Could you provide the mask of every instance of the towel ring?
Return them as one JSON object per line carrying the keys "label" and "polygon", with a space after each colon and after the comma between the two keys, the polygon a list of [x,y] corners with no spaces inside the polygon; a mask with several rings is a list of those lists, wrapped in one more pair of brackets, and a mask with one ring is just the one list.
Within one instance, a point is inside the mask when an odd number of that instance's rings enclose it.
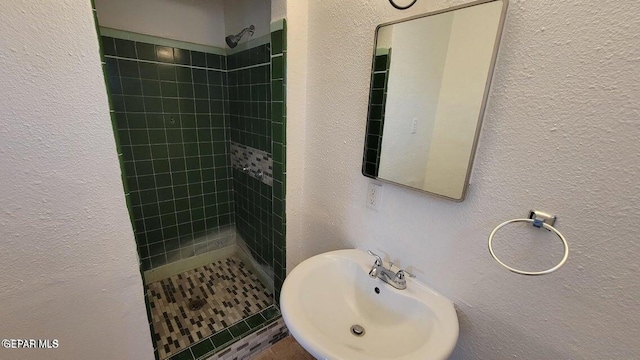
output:
{"label": "towel ring", "polygon": [[[524,219],[514,219],[501,223],[493,230],[489,236],[488,245],[490,253],[495,260],[504,267],[513,272],[518,274],[532,276],[543,275],[551,273],[557,270],[564,265],[568,258],[569,252],[569,247],[567,242],[563,235],[555,228],[540,218],[534,217],[536,218]],[[548,230],[554,232],[559,237],[563,244],[564,248],[564,255],[561,261],[555,266],[547,270],[536,272],[524,271],[516,269],[507,265],[497,257],[493,250],[492,243],[494,236],[498,230],[507,225],[515,222],[524,222],[531,223],[538,228],[543,227]]]}
{"label": "towel ring", "polygon": [[409,8],[415,4],[417,0],[414,0],[409,4],[405,6],[401,6],[396,4],[393,0],[389,0],[389,1],[394,8],[401,10],[405,10]]}

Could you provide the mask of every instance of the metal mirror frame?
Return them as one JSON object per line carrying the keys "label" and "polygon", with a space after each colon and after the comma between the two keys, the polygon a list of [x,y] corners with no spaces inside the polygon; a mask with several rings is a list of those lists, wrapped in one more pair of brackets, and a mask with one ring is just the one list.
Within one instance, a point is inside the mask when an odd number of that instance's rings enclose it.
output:
{"label": "metal mirror frame", "polygon": [[[371,64],[371,76],[367,116],[366,120],[365,143],[362,160],[362,167],[361,171],[364,176],[379,181],[396,185],[413,190],[457,202],[462,202],[466,197],[473,164],[484,117],[487,101],[493,76],[506,17],[509,0],[477,0],[472,2],[440,10],[381,24],[376,27],[374,38],[374,43],[373,54]],[[367,174],[365,170],[366,145],[366,141],[369,130],[371,111],[371,104],[373,92],[373,87],[375,64],[378,35],[380,28],[387,26],[441,14],[488,3],[496,2],[497,1],[502,1],[503,3],[490,64],[477,123],[463,190],[460,198],[454,198],[395,182],[383,179]]]}

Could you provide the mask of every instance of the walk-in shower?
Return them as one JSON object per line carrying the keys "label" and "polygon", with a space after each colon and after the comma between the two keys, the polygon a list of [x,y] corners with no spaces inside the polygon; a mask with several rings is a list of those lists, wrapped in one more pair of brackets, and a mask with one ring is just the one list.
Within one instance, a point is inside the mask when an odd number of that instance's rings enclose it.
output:
{"label": "walk-in shower", "polygon": [[[268,2],[261,8],[233,4],[223,10],[232,20],[247,12],[253,13],[256,22],[235,35],[225,36],[225,29],[193,23],[192,16],[179,17],[180,11],[193,11],[191,7],[178,8],[158,5],[153,17],[179,25],[171,29],[147,23],[136,8],[124,6],[117,11],[133,12],[149,25],[142,29],[138,22],[127,24],[118,21],[122,15],[110,8],[113,0],[96,0],[107,86],[111,102],[112,118],[126,196],[138,252],[152,337],[158,359],[209,359],[213,355],[226,356],[232,343],[242,350],[245,341],[260,332],[259,345],[264,347],[282,335],[282,328],[272,323],[281,321],[276,301],[285,276],[284,159],[284,21],[271,23]],[[224,15],[203,1],[200,9],[210,23],[225,24]],[[229,25],[234,31],[247,24]],[[237,46],[248,35],[256,37]],[[246,348],[258,352],[253,345]]]}

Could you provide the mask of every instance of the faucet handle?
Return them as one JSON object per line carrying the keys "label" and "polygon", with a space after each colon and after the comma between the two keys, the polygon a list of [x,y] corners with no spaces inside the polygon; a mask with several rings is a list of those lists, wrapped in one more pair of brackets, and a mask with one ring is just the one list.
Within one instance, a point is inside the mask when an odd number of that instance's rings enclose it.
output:
{"label": "faucet handle", "polygon": [[405,278],[405,276],[412,277],[410,278],[415,278],[416,276],[410,273],[405,270],[399,270],[396,274],[397,279],[401,280]]}
{"label": "faucet handle", "polygon": [[381,257],[378,255],[369,250],[367,250],[367,253],[370,255],[375,257],[376,258],[375,262],[375,266],[376,265],[380,266],[384,264],[383,263]]}

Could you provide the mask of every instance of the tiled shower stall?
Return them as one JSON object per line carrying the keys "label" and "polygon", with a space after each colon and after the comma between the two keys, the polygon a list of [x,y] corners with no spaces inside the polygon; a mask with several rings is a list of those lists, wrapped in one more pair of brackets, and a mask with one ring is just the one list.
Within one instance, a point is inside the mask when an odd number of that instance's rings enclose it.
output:
{"label": "tiled shower stall", "polygon": [[143,270],[148,270],[171,262],[218,249],[229,244],[232,239],[218,239],[215,235],[235,221],[230,153],[230,130],[228,113],[226,63],[224,56],[103,36],[102,40],[108,77],[108,81],[125,170],[125,176],[138,248]]}
{"label": "tiled shower stall", "polygon": [[[248,266],[235,256],[145,285],[147,304],[157,358],[188,359],[208,358],[252,332],[263,329],[278,318],[276,303],[285,275],[285,225],[284,202],[285,170],[285,24],[282,20],[272,23],[271,34],[240,45],[236,51],[206,47],[138,34],[100,28],[105,78],[110,96],[112,119],[122,172],[124,189],[135,235],[142,273],[160,269],[235,246],[249,255]],[[207,302],[215,314],[203,316],[202,309],[190,308],[194,301],[215,294],[218,298]],[[269,276],[267,285],[251,272],[257,268]],[[169,306],[172,310],[159,310],[157,306]]]}

